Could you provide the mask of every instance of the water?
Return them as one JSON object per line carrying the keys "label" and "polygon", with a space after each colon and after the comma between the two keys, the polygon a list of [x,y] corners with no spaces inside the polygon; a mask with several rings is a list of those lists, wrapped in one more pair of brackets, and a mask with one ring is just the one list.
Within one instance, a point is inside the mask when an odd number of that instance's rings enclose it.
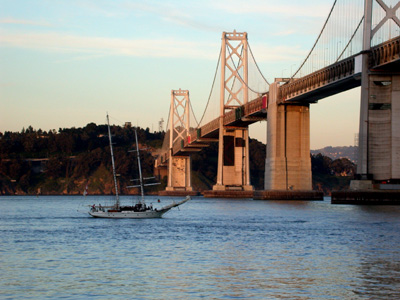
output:
{"label": "water", "polygon": [[[300,202],[237,200],[196,198],[165,215],[163,219],[135,220],[96,219],[81,211],[82,197],[37,197],[0,197],[0,299],[400,299],[400,207],[330,205],[330,198],[322,202]],[[104,197],[88,197],[88,204],[103,202]],[[167,204],[169,200],[162,197],[162,204]],[[154,198],[149,197],[147,202],[156,202]]]}

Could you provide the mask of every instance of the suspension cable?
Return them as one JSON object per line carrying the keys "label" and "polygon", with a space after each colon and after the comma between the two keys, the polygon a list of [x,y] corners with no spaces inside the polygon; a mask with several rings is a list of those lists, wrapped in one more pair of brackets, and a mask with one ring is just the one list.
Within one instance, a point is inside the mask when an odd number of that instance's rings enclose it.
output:
{"label": "suspension cable", "polygon": [[351,37],[349,41],[346,45],[345,47],[339,56],[336,61],[336,63],[340,60],[343,55],[352,41],[355,35],[357,34],[358,30],[363,22],[364,18],[364,17],[363,15],[357,27]]}
{"label": "suspension cable", "polygon": [[335,7],[337,2],[337,0],[335,0],[330,11],[328,16],[318,36],[318,37],[315,42],[312,48],[305,59],[296,72],[292,75],[291,79],[293,79],[301,69],[304,65],[310,56],[317,44],[328,22]]}
{"label": "suspension cable", "polygon": [[170,117],[171,107],[170,105],[169,110],[168,116],[167,123],[165,131],[164,138],[162,146],[161,150],[162,149],[167,149],[170,147],[166,147],[167,143],[169,143],[169,141],[166,141],[167,137],[167,133],[169,129],[171,132],[171,128],[169,128],[169,123]]}
{"label": "suspension cable", "polygon": [[259,67],[255,59],[249,43],[248,44],[248,48],[250,51],[251,57],[252,55],[253,61],[254,61],[257,68],[257,69],[266,83],[269,85],[270,85],[270,84],[264,76]]}
{"label": "suspension cable", "polygon": [[200,125],[203,120],[204,117],[207,110],[208,106],[210,102],[211,97],[215,82],[219,66],[222,50],[222,45],[221,47],[217,64],[213,81],[212,85],[208,99],[206,107],[200,120],[198,124]]}
{"label": "suspension cable", "polygon": [[199,123],[197,121],[196,116],[193,109],[191,102],[192,101],[189,101],[189,105],[194,118],[196,123],[196,127],[200,126],[199,125]]}

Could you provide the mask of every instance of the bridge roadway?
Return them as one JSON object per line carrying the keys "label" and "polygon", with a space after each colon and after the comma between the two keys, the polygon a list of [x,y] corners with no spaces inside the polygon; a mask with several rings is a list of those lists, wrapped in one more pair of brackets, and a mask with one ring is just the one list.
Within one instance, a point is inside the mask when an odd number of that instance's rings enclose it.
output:
{"label": "bridge roadway", "polygon": [[[289,81],[279,87],[278,102],[284,104],[303,103],[314,103],[323,98],[349,90],[355,87],[361,86],[361,53],[359,53],[301,78],[287,79]],[[248,103],[226,113],[224,117],[224,126],[229,127],[233,129],[247,126],[255,122],[262,120],[266,120],[268,107],[268,93],[265,94],[248,102]],[[192,129],[186,139],[174,144],[172,152],[174,156],[187,156],[208,146],[210,142],[217,142],[219,131],[219,117],[197,129]],[[376,71],[400,72],[400,37],[397,37],[372,48],[369,52],[370,71],[378,70]],[[157,160],[158,165],[165,165],[170,156],[168,152],[160,155]]]}

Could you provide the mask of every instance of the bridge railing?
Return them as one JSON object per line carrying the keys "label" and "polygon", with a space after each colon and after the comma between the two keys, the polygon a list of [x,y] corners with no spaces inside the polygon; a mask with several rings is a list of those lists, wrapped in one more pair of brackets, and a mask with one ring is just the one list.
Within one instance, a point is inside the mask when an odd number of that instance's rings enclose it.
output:
{"label": "bridge railing", "polygon": [[313,89],[320,87],[349,76],[354,75],[355,63],[355,56],[352,56],[337,63],[315,72],[299,79],[297,79],[281,86],[279,89],[279,93],[278,97],[280,101],[284,101],[307,92]]}
{"label": "bridge railing", "polygon": [[259,112],[266,109],[267,107],[267,95],[265,95],[257,98],[239,107],[238,107],[231,111],[225,114],[224,119],[224,125],[227,125],[239,120],[240,120],[244,117],[249,116],[257,112]]}
{"label": "bridge railing", "polygon": [[400,37],[397,37],[393,39],[372,48],[371,51],[370,67],[372,68],[389,62],[400,58]]}
{"label": "bridge railing", "polygon": [[242,106],[238,107],[229,111],[230,112],[225,113],[224,118],[224,125],[229,124],[233,122],[238,119],[238,114],[240,119],[241,115],[241,107]]}
{"label": "bridge railing", "polygon": [[196,130],[191,131],[187,142],[190,143],[194,141],[195,141],[201,137],[201,129],[199,128],[194,129]]}
{"label": "bridge railing", "polygon": [[172,149],[173,154],[177,153],[180,150],[184,147],[184,140],[182,139],[177,139],[174,143]]}
{"label": "bridge railing", "polygon": [[204,125],[200,128],[201,130],[201,136],[205,136],[213,131],[214,131],[219,128],[219,117],[215,119]]}
{"label": "bridge railing", "polygon": [[243,105],[244,116],[247,116],[255,113],[267,108],[268,98],[267,94],[265,95],[260,97],[247,103]]}
{"label": "bridge railing", "polygon": [[201,129],[199,128],[192,128],[189,130],[189,134],[186,137],[184,141],[183,146],[185,147],[189,145],[197,140],[201,137]]}

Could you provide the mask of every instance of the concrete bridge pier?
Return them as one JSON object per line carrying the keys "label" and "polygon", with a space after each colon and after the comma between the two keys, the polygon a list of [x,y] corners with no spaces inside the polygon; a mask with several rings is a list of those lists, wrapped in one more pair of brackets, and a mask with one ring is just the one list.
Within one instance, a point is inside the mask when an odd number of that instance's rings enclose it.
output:
{"label": "concrete bridge pier", "polygon": [[169,162],[168,173],[168,183],[165,191],[160,191],[158,195],[167,196],[176,196],[197,195],[198,193],[193,190],[191,183],[191,156],[170,156]]}
{"label": "concrete bridge pier", "polygon": [[191,180],[191,156],[186,156],[184,157],[170,157],[169,169],[168,184],[166,188],[167,191],[173,191],[177,190],[192,191]]}
{"label": "concrete bridge pier", "polygon": [[250,182],[249,153],[249,147],[248,128],[224,128],[220,137],[219,148],[217,182],[210,191],[204,191],[203,193],[205,197],[217,197],[240,198],[253,198],[253,187]]}
{"label": "concrete bridge pier", "polygon": [[342,192],[332,192],[332,203],[337,204],[400,204],[400,85],[400,74],[380,73],[372,71],[366,78],[366,84],[363,84],[361,96],[359,146],[357,170],[357,180],[353,180],[350,185],[350,190]]}
{"label": "concrete bridge pier", "polygon": [[360,122],[360,139],[358,163],[357,173],[364,179],[379,181],[396,181],[400,184],[400,75],[380,74],[372,74],[368,75],[368,86],[366,90],[366,94],[362,99],[361,109],[366,111],[361,113]]}
{"label": "concrete bridge pier", "polygon": [[213,196],[222,196],[223,194],[230,195],[230,197],[236,196],[245,197],[252,197],[253,187],[250,183],[249,154],[249,149],[248,128],[234,129],[224,128],[222,136],[220,140],[218,166],[217,182],[213,187]]}
{"label": "concrete bridge pier", "polygon": [[267,156],[265,166],[265,191],[256,191],[254,194],[254,199],[287,200],[322,200],[323,196],[320,192],[312,191],[312,180],[310,150],[310,119],[309,104],[287,103],[284,104],[278,103],[278,97],[279,81],[270,85],[268,109],[267,144]]}

